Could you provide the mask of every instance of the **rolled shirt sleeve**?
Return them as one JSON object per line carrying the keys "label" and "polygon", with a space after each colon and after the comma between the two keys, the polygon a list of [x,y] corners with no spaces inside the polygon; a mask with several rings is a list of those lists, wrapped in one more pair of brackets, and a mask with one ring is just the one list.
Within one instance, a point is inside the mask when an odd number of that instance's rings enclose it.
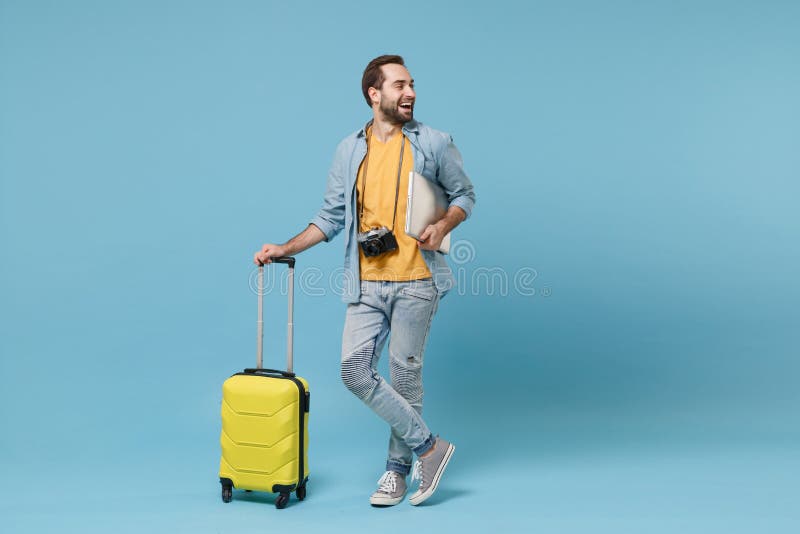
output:
{"label": "rolled shirt sleeve", "polygon": [[439,166],[439,172],[438,179],[448,196],[449,206],[458,206],[465,212],[467,219],[470,216],[475,202],[475,197],[474,188],[471,181],[464,171],[462,157],[459,151],[456,147],[451,136],[448,136],[448,141],[443,150]]}
{"label": "rolled shirt sleeve", "polygon": [[311,219],[310,223],[315,225],[322,231],[325,236],[325,240],[329,241],[341,232],[344,227],[345,222],[344,175],[343,162],[345,158],[339,157],[342,146],[337,147],[337,153],[332,164],[328,175],[327,186],[322,206],[318,213]]}

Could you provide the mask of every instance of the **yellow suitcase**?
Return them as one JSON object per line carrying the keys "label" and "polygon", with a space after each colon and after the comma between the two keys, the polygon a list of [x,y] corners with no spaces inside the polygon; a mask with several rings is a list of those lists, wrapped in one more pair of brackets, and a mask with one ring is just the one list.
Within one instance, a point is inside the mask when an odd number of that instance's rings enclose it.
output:
{"label": "yellow suitcase", "polygon": [[307,381],[293,373],[293,315],[294,257],[272,258],[274,263],[286,263],[289,267],[289,315],[286,371],[262,368],[263,340],[263,266],[259,267],[258,282],[258,314],[257,367],[247,369],[228,378],[223,384],[222,407],[221,454],[219,477],[222,488],[222,499],[225,503],[232,501],[233,489],[265,491],[280,494],[275,502],[277,508],[282,509],[288,504],[290,492],[295,492],[299,500],[305,499],[309,471],[308,462],[308,422],[310,394]]}

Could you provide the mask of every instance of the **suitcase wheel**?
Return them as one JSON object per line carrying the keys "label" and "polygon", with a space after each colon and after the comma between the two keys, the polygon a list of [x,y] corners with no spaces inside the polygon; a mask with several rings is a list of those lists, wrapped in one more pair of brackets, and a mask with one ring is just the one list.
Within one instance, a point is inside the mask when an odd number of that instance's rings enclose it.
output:
{"label": "suitcase wheel", "polygon": [[277,509],[282,509],[286,507],[289,501],[290,495],[289,493],[282,493],[284,492],[280,493],[275,502],[275,505]]}
{"label": "suitcase wheel", "polygon": [[306,487],[302,486],[297,489],[296,494],[298,500],[302,501],[305,499],[306,495]]}
{"label": "suitcase wheel", "polygon": [[230,503],[232,500],[232,488],[229,486],[223,486],[222,488],[222,492],[221,496],[224,503]]}

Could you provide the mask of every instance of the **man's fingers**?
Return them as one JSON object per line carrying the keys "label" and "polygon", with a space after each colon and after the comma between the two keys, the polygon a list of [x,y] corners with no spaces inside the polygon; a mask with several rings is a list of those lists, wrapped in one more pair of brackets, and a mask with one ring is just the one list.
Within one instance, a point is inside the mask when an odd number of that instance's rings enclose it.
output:
{"label": "man's fingers", "polygon": [[430,235],[430,227],[426,227],[425,229],[419,237],[419,240],[423,242],[427,241]]}
{"label": "man's fingers", "polygon": [[261,265],[267,264],[272,262],[272,258],[281,256],[281,249],[280,245],[270,244],[264,244],[260,250],[254,254],[254,263]]}
{"label": "man's fingers", "polygon": [[271,259],[267,254],[262,252],[259,252],[254,255],[254,263],[258,265],[262,265],[270,263]]}
{"label": "man's fingers", "polygon": [[433,246],[433,243],[439,240],[437,232],[437,228],[433,225],[428,225],[425,229],[420,235],[418,241],[418,247],[427,250],[436,250],[439,246]]}

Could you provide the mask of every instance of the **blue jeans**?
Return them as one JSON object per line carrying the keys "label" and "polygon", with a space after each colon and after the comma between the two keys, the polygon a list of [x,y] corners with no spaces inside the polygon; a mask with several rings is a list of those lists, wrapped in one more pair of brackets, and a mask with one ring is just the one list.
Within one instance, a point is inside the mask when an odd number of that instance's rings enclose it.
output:
{"label": "blue jeans", "polygon": [[[422,376],[423,354],[433,317],[438,307],[440,297],[431,278],[405,282],[361,281],[361,301],[347,305],[342,347],[341,376],[345,386],[391,426],[387,469],[406,475],[410,471],[414,453],[421,456],[432,447],[435,439],[422,418],[423,393]],[[377,371],[377,363],[390,331],[389,348],[391,384],[387,383]]]}

